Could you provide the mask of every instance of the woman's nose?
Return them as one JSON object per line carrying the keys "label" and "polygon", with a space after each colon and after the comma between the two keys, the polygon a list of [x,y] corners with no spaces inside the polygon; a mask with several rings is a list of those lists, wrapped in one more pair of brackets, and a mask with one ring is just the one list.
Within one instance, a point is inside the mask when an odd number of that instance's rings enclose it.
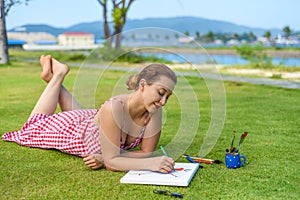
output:
{"label": "woman's nose", "polygon": [[161,106],[164,106],[166,104],[167,100],[167,98],[165,96],[161,98],[160,102]]}

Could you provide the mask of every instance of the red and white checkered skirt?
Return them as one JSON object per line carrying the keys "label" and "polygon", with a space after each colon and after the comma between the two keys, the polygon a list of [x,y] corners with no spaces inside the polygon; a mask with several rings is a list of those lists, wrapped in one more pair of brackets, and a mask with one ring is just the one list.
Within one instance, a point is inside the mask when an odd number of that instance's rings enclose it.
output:
{"label": "red and white checkered skirt", "polygon": [[[94,122],[94,118],[97,112],[97,109],[82,109],[80,110],[65,111],[53,115],[39,114],[35,114],[29,117],[28,121],[24,125],[21,130],[5,133],[2,137],[3,140],[15,142],[24,146],[41,148],[46,149],[56,149],[66,153],[78,156],[89,154],[101,154],[101,147],[99,129]],[[129,150],[134,148],[140,144],[143,138],[147,123],[147,116],[145,119],[144,124],[138,137],[131,144],[125,145],[120,136],[120,148],[124,150]],[[124,104],[119,98],[112,98],[107,101],[108,102],[115,100],[122,104],[124,108]]]}
{"label": "red and white checkered skirt", "polygon": [[99,129],[94,122],[94,118],[97,112],[97,109],[88,109],[84,110],[75,110],[62,112],[53,115],[37,114],[32,115],[20,130],[6,133],[2,137],[3,140],[12,141],[24,146],[35,147],[46,149],[57,149],[66,153],[78,156],[89,154],[101,153],[101,147],[100,142]]}

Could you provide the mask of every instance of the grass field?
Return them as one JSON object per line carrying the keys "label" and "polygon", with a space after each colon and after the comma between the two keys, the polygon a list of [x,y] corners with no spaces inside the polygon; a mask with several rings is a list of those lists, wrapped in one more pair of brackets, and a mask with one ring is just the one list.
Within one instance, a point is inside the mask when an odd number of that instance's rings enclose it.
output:
{"label": "grass field", "polygon": [[[235,170],[227,169],[224,164],[216,165],[206,165],[197,172],[189,187],[174,187],[119,184],[119,180],[126,172],[110,172],[103,169],[95,171],[91,170],[84,165],[81,158],[64,154],[54,150],[45,150],[23,147],[11,142],[0,141],[0,199],[142,199],[169,199],[173,197],[154,194],[152,190],[163,189],[184,194],[184,199],[298,199],[300,195],[299,159],[300,145],[299,127],[300,105],[300,91],[296,90],[231,82],[224,82],[226,94],[226,118],[222,132],[216,144],[207,157],[224,161],[225,149],[229,147],[232,137],[232,131],[236,130],[239,135],[244,131],[250,132],[243,144],[241,151],[247,158],[247,164],[243,167]],[[15,62],[10,65],[0,66],[0,129],[1,135],[6,132],[18,129],[23,125],[45,85],[39,78],[40,70],[38,64]],[[196,156],[209,126],[212,111],[209,92],[203,79],[192,77],[186,77],[195,92],[201,113],[198,130],[191,144],[185,152]],[[171,97],[166,107],[167,118],[159,145],[167,145],[175,135],[179,125],[181,112],[178,105],[181,100],[175,97]],[[106,71],[102,77],[95,95],[91,95],[98,106],[112,94],[116,84],[125,72],[117,71]],[[75,81],[78,68],[72,68],[68,77],[65,81],[65,86],[72,90]],[[97,69],[90,69],[93,74],[97,73]],[[187,162],[180,158],[176,161]]]}

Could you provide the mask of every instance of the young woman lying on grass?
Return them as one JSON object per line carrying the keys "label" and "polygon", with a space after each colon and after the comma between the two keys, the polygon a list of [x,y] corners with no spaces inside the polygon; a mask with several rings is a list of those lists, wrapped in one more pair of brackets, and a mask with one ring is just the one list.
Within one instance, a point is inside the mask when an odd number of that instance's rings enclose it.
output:
{"label": "young woman lying on grass", "polygon": [[[46,56],[42,55],[40,61],[43,70],[41,75],[42,79],[48,83],[35,106],[28,120],[20,130],[6,133],[2,137],[3,140],[16,142],[21,145],[49,149],[54,148],[66,153],[83,157],[84,164],[93,169],[98,169],[105,166],[108,170],[117,171],[121,171],[145,169],[167,173],[173,169],[174,161],[172,158],[164,156],[152,157],[152,154],[155,149],[161,134],[162,122],[162,108],[167,102],[176,84],[177,80],[175,73],[169,68],[162,64],[152,64],[146,67],[139,73],[134,76],[129,77],[126,83],[129,89],[134,91],[130,94],[123,94],[110,98],[98,109],[82,109],[75,99],[63,85],[63,81],[69,70],[68,66],[57,61],[49,55]],[[54,114],[58,103],[62,110],[62,112]],[[140,144],[140,150],[126,151],[134,148]]]}

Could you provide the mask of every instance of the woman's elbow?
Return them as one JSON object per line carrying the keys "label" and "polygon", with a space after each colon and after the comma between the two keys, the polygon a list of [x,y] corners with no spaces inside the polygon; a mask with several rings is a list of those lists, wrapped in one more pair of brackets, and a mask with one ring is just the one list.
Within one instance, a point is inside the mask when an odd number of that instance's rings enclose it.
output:
{"label": "woman's elbow", "polygon": [[106,170],[114,172],[118,172],[121,171],[114,168],[107,166],[106,165]]}
{"label": "woman's elbow", "polygon": [[105,166],[108,171],[117,172],[122,171],[119,169],[116,168],[118,167],[115,167],[113,163],[109,160],[110,161],[105,161],[104,164],[105,162]]}

